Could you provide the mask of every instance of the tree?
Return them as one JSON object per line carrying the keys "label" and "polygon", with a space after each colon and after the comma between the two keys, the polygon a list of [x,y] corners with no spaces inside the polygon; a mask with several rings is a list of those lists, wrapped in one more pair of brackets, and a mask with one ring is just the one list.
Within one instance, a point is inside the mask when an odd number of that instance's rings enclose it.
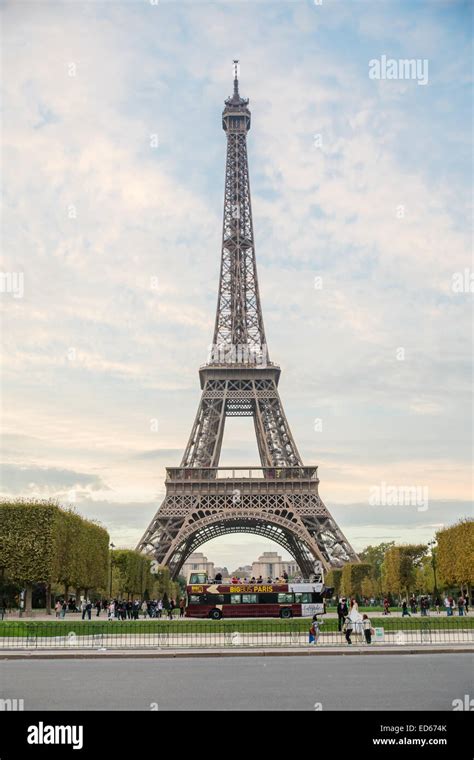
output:
{"label": "tree", "polygon": [[360,597],[362,594],[362,582],[363,580],[371,577],[372,569],[372,565],[365,563],[346,563],[342,569],[341,586],[341,592],[346,596],[356,596]]}
{"label": "tree", "polygon": [[137,595],[141,597],[145,597],[149,596],[153,585],[153,577],[151,573],[151,559],[143,554],[133,550],[116,549],[111,552],[113,594],[132,596]]}
{"label": "tree", "polygon": [[436,559],[440,582],[448,587],[467,588],[470,596],[471,586],[474,581],[474,520],[464,519],[454,525],[437,532],[436,537],[438,543]]}
{"label": "tree", "polygon": [[103,585],[107,570],[107,550],[109,536],[104,528],[81,517],[72,511],[61,509],[56,502],[50,501],[20,499],[13,501],[6,500],[0,503],[0,521],[2,525],[2,538],[0,544],[0,565],[8,579],[26,587],[25,611],[29,612],[31,607],[31,588],[34,583],[46,584],[46,600],[48,614],[50,611],[50,590],[53,583],[64,583],[66,593],[71,583],[80,588],[91,588]]}
{"label": "tree", "polygon": [[[394,545],[393,541],[389,542],[383,542],[377,545],[368,545],[359,555],[361,562],[371,564],[373,569],[371,576],[372,588],[370,595],[380,595],[382,592],[382,568],[385,556],[387,550]],[[367,582],[365,587],[368,587]],[[364,595],[369,595],[364,592]]]}
{"label": "tree", "polygon": [[334,588],[334,595],[339,598],[340,594],[342,575],[342,568],[334,568],[328,571],[326,576],[325,585],[329,588]]}
{"label": "tree", "polygon": [[400,595],[404,593],[407,599],[411,590],[415,585],[416,572],[428,550],[426,545],[418,544],[420,545],[408,545],[392,546],[387,549],[382,569],[382,577],[384,586],[386,591]]}

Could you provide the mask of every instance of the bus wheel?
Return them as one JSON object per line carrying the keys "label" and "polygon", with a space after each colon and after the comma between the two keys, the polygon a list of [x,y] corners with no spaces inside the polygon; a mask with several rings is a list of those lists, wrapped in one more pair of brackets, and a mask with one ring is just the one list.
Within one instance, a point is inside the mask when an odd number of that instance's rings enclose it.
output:
{"label": "bus wheel", "polygon": [[209,612],[209,618],[213,619],[214,620],[220,620],[222,617],[222,612],[218,609],[214,609]]}
{"label": "bus wheel", "polygon": [[292,617],[292,610],[288,608],[285,608],[280,611],[280,618],[284,619],[288,619]]}

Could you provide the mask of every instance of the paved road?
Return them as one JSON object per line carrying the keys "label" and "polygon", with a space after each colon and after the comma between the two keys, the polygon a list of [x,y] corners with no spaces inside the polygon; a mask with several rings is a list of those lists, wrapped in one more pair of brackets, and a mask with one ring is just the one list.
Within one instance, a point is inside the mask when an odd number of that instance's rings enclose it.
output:
{"label": "paved road", "polygon": [[321,703],[323,710],[451,710],[453,700],[472,693],[473,656],[469,654],[434,654],[430,655],[390,655],[351,657],[336,656],[314,657],[270,657],[206,658],[139,660],[130,658],[107,660],[80,660],[0,661],[0,697],[24,699],[24,709],[53,710],[149,710],[152,703],[157,703],[159,710],[177,709],[234,710],[315,710],[315,703]]}

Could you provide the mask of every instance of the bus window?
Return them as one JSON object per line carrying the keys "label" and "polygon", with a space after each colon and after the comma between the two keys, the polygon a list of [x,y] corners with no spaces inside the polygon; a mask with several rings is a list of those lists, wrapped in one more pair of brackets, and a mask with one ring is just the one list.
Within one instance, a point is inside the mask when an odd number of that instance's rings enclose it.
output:
{"label": "bus window", "polygon": [[260,604],[276,604],[277,602],[277,594],[275,593],[262,593],[258,595],[258,600]]}
{"label": "bus window", "polygon": [[281,603],[288,604],[292,604],[293,602],[293,594],[291,593],[279,593],[278,596],[278,603],[283,604]]}
{"label": "bus window", "polygon": [[189,584],[196,585],[200,585],[207,584],[208,580],[208,576],[207,573],[191,573],[190,576],[189,580]]}
{"label": "bus window", "polygon": [[224,595],[222,594],[205,594],[201,597],[203,605],[204,604],[223,604],[224,602]]}
{"label": "bus window", "polygon": [[240,603],[241,603],[241,595],[239,594],[232,594],[230,595],[231,603],[235,604]]}
{"label": "bus window", "polygon": [[189,598],[189,604],[198,604],[200,603],[200,599],[199,595],[190,595]]}
{"label": "bus window", "polygon": [[312,594],[310,593],[295,593],[295,602],[297,603],[308,604],[312,602]]}
{"label": "bus window", "polygon": [[249,603],[256,604],[257,602],[257,595],[255,594],[243,594],[242,597],[242,603]]}

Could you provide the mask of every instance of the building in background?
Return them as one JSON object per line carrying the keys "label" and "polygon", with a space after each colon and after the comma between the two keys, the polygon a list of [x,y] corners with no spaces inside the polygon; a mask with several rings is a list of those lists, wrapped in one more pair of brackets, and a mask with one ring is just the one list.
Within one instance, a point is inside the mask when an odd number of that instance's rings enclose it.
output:
{"label": "building in background", "polygon": [[251,577],[273,578],[282,577],[285,572],[291,578],[297,576],[301,576],[301,572],[295,560],[283,561],[281,556],[274,552],[264,552],[257,561],[252,563],[251,573]]}
{"label": "building in background", "polygon": [[232,572],[232,577],[242,578],[242,579],[246,578],[250,579],[252,575],[252,565],[245,565],[247,566],[242,566],[237,568],[237,569]]}
{"label": "building in background", "polygon": [[215,576],[214,563],[208,561],[208,559],[203,553],[197,552],[193,552],[188,558],[181,568],[180,575],[184,576],[188,582],[190,573],[207,573],[209,578],[213,579]]}

